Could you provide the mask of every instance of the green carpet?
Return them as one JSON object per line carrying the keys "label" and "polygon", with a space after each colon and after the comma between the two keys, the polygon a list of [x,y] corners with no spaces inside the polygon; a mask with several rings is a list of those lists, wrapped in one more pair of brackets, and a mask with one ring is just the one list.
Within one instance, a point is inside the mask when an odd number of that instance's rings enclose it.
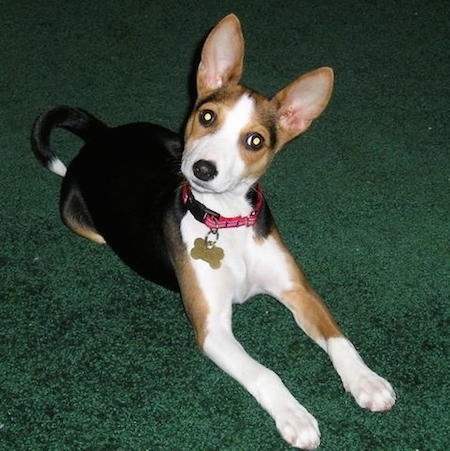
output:
{"label": "green carpet", "polygon": [[[371,367],[393,382],[399,401],[389,414],[363,412],[344,391],[327,357],[297,329],[289,313],[274,300],[263,297],[235,309],[235,333],[251,354],[277,372],[300,401],[320,420],[323,450],[447,450],[450,446],[449,334],[450,276],[449,26],[448,2],[443,0],[349,1],[264,0],[205,2],[196,0],[44,1],[19,0],[2,3],[0,19],[0,148],[2,157],[0,168],[0,450],[288,450],[269,417],[244,390],[198,353],[178,296],[135,276],[107,249],[72,235],[59,221],[57,202],[60,179],[38,167],[30,152],[28,138],[32,121],[40,111],[60,103],[83,107],[113,125],[147,119],[178,130],[182,125],[190,103],[188,79],[201,36],[223,16],[234,11],[243,23],[247,52],[244,83],[269,96],[299,74],[326,64],[336,70],[336,87],[332,102],[322,118],[302,137],[287,146],[264,178],[265,190],[285,239],[339,322]],[[61,132],[55,142],[66,162],[74,155],[79,141]]]}

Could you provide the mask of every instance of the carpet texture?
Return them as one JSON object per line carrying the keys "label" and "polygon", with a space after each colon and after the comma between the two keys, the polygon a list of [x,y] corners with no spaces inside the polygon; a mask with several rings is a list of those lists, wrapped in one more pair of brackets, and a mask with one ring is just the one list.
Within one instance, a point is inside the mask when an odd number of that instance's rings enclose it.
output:
{"label": "carpet texture", "polygon": [[[274,300],[263,296],[235,309],[235,333],[250,353],[279,374],[296,397],[319,419],[323,450],[447,450],[449,446],[450,210],[449,93],[449,13],[447,1],[423,0],[372,1],[288,0],[202,2],[194,0],[75,2],[18,0],[2,4],[0,20],[0,110],[2,162],[0,166],[0,450],[288,450],[269,417],[242,388],[199,354],[178,296],[137,277],[105,247],[95,245],[69,232],[59,221],[57,202],[60,179],[37,166],[27,143],[31,124],[38,113],[57,104],[83,107],[113,125],[142,119],[180,130],[190,105],[189,79],[202,36],[222,17],[233,11],[241,18],[247,45],[244,83],[269,96],[299,74],[327,64],[335,69],[336,87],[330,106],[309,132],[283,149],[262,182],[284,238],[341,325],[370,366],[394,384],[399,402],[390,413],[377,414],[361,411],[344,391],[326,355],[298,330],[288,312]],[[75,154],[80,142],[59,132],[54,143],[65,162]]]}

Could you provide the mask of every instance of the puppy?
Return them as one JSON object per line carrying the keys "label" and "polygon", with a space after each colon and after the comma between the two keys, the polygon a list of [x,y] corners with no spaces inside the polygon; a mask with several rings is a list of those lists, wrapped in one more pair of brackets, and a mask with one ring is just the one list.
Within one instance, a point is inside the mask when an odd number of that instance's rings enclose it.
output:
{"label": "puppy", "polygon": [[[249,391],[273,419],[282,437],[295,448],[312,449],[319,445],[320,437],[317,421],[291,394],[276,374],[249,356],[234,336],[232,330],[232,306],[260,293],[273,296],[290,310],[299,326],[328,354],[346,390],[350,392],[360,406],[373,411],[386,411],[394,405],[395,395],[390,384],[367,367],[349,340],[345,338],[323,302],[308,283],[292,255],[284,245],[258,181],[283,145],[305,131],[327,106],[333,87],[333,71],[324,67],[299,77],[269,99],[239,83],[243,69],[244,43],[239,20],[231,14],[217,24],[205,40],[197,73],[197,101],[187,122],[183,143],[175,133],[154,124],[137,123],[111,128],[84,110],[67,107],[57,107],[41,115],[35,123],[32,134],[32,148],[37,158],[44,166],[63,177],[60,206],[62,219],[73,231],[97,243],[107,243],[127,265],[146,278],[173,290],[179,290],[202,352]],[[86,142],[67,170],[49,146],[51,131],[57,127],[69,130]]]}

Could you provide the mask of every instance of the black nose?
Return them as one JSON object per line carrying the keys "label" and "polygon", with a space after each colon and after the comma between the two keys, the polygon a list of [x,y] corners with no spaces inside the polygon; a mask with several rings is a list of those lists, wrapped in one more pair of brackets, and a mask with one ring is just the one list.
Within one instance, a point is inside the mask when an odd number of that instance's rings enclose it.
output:
{"label": "black nose", "polygon": [[214,178],[217,174],[217,170],[215,164],[210,161],[204,160],[199,160],[193,164],[193,170],[194,176],[203,181],[208,181]]}

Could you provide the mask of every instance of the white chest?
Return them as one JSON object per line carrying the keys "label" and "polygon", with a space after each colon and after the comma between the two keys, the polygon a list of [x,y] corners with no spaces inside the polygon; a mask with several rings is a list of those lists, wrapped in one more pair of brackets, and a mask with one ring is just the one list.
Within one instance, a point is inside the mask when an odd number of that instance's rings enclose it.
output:
{"label": "white chest", "polygon": [[219,230],[217,240],[214,245],[216,249],[223,249],[223,257],[220,262],[220,266],[215,268],[207,261],[194,255],[195,241],[199,238],[203,240],[209,232],[208,227],[194,219],[188,212],[183,219],[180,227],[183,240],[188,252],[191,264],[194,270],[201,288],[208,297],[217,295],[221,298],[226,297],[230,302],[239,303],[244,301],[261,290],[261,272],[258,268],[262,262],[267,261],[265,254],[270,251],[267,246],[267,240],[255,240],[253,229],[249,227],[232,228]]}

